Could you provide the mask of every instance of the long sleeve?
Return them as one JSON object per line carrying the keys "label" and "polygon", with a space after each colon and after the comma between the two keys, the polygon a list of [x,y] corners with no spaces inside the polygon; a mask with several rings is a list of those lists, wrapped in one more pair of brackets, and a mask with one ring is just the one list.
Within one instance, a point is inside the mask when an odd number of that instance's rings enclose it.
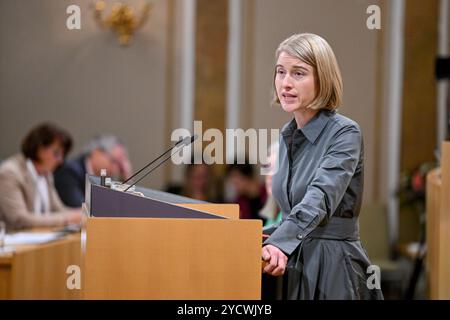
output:
{"label": "long sleeve", "polygon": [[22,190],[20,184],[13,173],[5,171],[0,174],[0,200],[0,212],[2,213],[2,217],[5,221],[8,229],[15,229],[37,227],[62,226],[65,222],[64,212],[50,214],[52,215],[41,216],[37,216],[27,208],[25,198]]}
{"label": "long sleeve", "polygon": [[348,187],[357,167],[361,152],[362,140],[360,129],[354,125],[350,125],[342,128],[334,135],[323,157],[319,160],[320,162],[311,182],[307,187],[305,195],[300,203],[294,206],[286,218],[264,243],[273,245],[277,247],[285,253],[289,255],[297,248],[301,241],[321,223],[326,218],[330,218],[338,207]]}

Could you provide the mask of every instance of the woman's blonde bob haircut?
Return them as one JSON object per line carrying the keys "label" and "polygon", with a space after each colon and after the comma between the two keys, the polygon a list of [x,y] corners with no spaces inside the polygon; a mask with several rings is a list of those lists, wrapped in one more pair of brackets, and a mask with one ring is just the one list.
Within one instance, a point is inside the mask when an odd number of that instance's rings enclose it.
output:
{"label": "woman's blonde bob haircut", "polygon": [[[313,67],[316,80],[316,91],[315,98],[307,108],[316,109],[326,109],[333,110],[342,105],[343,87],[342,78],[336,58],[329,44],[321,37],[317,35],[309,33],[294,34],[281,43],[276,51],[276,62],[281,52],[285,52],[290,55],[299,59]],[[273,104],[280,105],[280,101],[277,95],[275,84],[276,70],[275,68],[273,82]]]}

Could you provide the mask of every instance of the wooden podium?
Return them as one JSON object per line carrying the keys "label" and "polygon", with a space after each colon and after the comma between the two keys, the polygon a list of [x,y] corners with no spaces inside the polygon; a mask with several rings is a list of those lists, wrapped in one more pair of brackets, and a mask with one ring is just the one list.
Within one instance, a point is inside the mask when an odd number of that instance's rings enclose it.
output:
{"label": "wooden podium", "polygon": [[427,224],[426,237],[427,235],[427,275],[430,299],[450,299],[450,196],[450,142],[446,141],[442,145],[441,167],[430,172],[427,177],[426,198]]}
{"label": "wooden podium", "polygon": [[[85,299],[261,299],[261,242],[262,224],[260,220],[239,220],[239,206],[230,204],[184,203],[172,203],[148,197],[148,194],[143,197],[99,186],[91,181],[87,186],[88,206],[90,217],[86,223],[83,260],[84,280],[83,293]],[[121,204],[126,203],[127,208],[120,208]],[[110,214],[102,210],[106,208],[111,210]],[[115,209],[111,207],[111,203],[115,203]],[[180,198],[176,202],[185,200]]]}

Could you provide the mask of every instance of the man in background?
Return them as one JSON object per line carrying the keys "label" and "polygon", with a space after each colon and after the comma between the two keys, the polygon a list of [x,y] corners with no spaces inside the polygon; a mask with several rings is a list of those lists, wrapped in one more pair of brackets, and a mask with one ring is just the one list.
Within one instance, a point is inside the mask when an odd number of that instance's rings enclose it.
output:
{"label": "man in background", "polygon": [[85,150],[82,154],[75,158],[66,162],[54,173],[55,185],[59,195],[64,204],[71,207],[80,207],[84,200],[85,188],[85,177],[86,173],[93,175],[100,176],[101,169],[106,169],[108,176],[116,180],[122,181],[130,176],[132,170],[127,150],[123,143],[115,135],[100,135],[92,140],[86,145]]}

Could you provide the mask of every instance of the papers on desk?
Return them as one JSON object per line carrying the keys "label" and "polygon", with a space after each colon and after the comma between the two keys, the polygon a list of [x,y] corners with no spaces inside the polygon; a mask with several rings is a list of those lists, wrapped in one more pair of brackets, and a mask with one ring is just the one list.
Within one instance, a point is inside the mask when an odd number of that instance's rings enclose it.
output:
{"label": "papers on desk", "polygon": [[45,243],[56,240],[62,237],[64,235],[59,232],[45,232],[41,233],[25,232],[18,232],[20,233],[8,234],[5,237],[5,241],[4,245],[7,246],[23,245],[36,244],[40,244]]}
{"label": "papers on desk", "polygon": [[10,247],[3,246],[5,247],[0,247],[0,258],[2,255],[11,254],[9,253],[14,253],[15,251],[14,247],[8,246]]}

